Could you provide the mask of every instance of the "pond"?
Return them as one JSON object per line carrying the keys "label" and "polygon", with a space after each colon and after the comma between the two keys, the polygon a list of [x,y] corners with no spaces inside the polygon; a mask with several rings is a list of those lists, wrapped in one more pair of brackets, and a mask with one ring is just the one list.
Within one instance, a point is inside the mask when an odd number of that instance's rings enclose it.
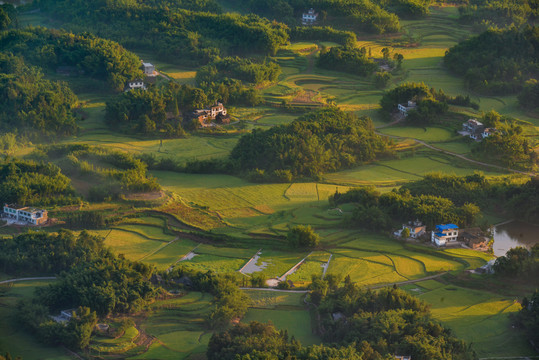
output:
{"label": "pond", "polygon": [[517,221],[513,221],[511,222],[500,225],[494,227],[494,246],[493,244],[494,255],[499,256],[503,256],[511,248],[518,246],[522,246],[530,249],[535,244],[539,243],[539,226]]}

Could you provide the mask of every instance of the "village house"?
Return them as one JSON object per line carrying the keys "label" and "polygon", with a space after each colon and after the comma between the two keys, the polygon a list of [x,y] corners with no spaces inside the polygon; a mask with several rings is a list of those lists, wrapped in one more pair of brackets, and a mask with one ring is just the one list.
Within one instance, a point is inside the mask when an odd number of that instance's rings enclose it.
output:
{"label": "village house", "polygon": [[59,316],[51,316],[52,319],[58,323],[60,323],[64,324],[69,321],[70,321],[73,316],[73,313],[77,310],[75,309],[66,309],[68,310],[63,310],[61,311]]}
{"label": "village house", "polygon": [[395,237],[396,236],[401,237],[402,231],[407,228],[409,230],[411,238],[416,239],[425,234],[426,232],[426,226],[423,225],[421,221],[417,220],[414,221],[411,221],[407,224],[403,224],[401,229],[394,232]]}
{"label": "village house", "polygon": [[143,80],[137,79],[138,80],[129,81],[126,86],[124,90],[125,91],[129,91],[134,89],[138,89],[147,90],[147,87]]}
{"label": "village house", "polygon": [[303,13],[302,18],[302,23],[305,24],[311,24],[315,22],[317,20],[318,16],[318,15],[313,8],[311,8],[305,13]]}
{"label": "village house", "polygon": [[223,104],[218,102],[208,109],[195,110],[193,113],[193,117],[198,120],[199,123],[204,127],[210,126],[211,122],[215,120],[220,123],[225,124],[230,123],[230,118],[227,114],[227,111]]}
{"label": "village house", "polygon": [[478,141],[482,140],[483,136],[482,136],[484,128],[484,126],[482,123],[475,119],[469,119],[468,121],[462,124],[463,125],[463,129],[464,135],[469,135],[469,137],[477,141]]}
{"label": "village house", "polygon": [[485,128],[482,133],[482,137],[483,139],[488,137],[495,133],[498,130],[494,128]]}
{"label": "village house", "polygon": [[435,230],[431,234],[431,241],[438,246],[445,246],[449,242],[455,242],[457,241],[459,229],[457,225],[453,224],[444,224],[442,225],[436,225]]}
{"label": "village house", "polygon": [[490,240],[481,229],[476,227],[476,228],[463,229],[459,231],[458,240],[462,242],[469,247],[475,250],[488,251],[488,245]]}
{"label": "village house", "polygon": [[395,360],[410,360],[412,359],[411,356],[405,355],[395,355]]}
{"label": "village house", "polygon": [[142,67],[145,75],[148,76],[156,76],[157,74],[154,64],[142,62]]}
{"label": "village house", "polygon": [[408,111],[415,109],[417,106],[416,102],[410,100],[406,103],[408,104],[398,104],[398,109],[400,113],[404,116],[406,116],[408,115]]}
{"label": "village house", "polygon": [[48,219],[48,212],[45,210],[32,207],[25,207],[14,204],[5,204],[3,211],[3,217],[21,222],[27,223],[33,225],[42,225],[46,223]]}

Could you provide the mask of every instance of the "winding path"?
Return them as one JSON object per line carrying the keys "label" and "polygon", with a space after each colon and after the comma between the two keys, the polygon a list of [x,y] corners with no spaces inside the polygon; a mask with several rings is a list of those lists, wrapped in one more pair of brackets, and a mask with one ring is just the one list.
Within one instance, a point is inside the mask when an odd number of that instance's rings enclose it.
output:
{"label": "winding path", "polygon": [[14,282],[25,281],[44,280],[56,280],[56,277],[30,277],[26,278],[20,278],[10,279],[2,281],[0,281],[0,284],[4,284]]}

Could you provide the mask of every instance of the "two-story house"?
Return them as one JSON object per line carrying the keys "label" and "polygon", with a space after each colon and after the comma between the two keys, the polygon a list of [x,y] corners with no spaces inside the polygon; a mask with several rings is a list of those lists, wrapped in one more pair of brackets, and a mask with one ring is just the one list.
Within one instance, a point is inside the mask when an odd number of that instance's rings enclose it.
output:
{"label": "two-story house", "polygon": [[407,228],[409,231],[411,239],[412,238],[416,239],[426,233],[426,227],[421,221],[417,220],[413,221],[411,221],[407,224],[403,224],[401,229],[394,232],[395,237],[396,236],[401,237],[402,231]]}
{"label": "two-story house", "polygon": [[45,210],[32,207],[25,207],[14,204],[5,204],[3,211],[3,217],[4,217],[33,225],[41,225],[46,223],[48,219],[48,212]]}
{"label": "two-story house", "polygon": [[438,246],[445,246],[449,242],[453,242],[457,241],[459,229],[457,225],[453,224],[444,224],[442,225],[436,225],[435,230],[431,234],[431,241]]}
{"label": "two-story house", "polygon": [[318,15],[313,8],[311,8],[305,13],[303,13],[302,18],[302,23],[305,24],[311,24],[315,22],[317,20],[318,16]]}

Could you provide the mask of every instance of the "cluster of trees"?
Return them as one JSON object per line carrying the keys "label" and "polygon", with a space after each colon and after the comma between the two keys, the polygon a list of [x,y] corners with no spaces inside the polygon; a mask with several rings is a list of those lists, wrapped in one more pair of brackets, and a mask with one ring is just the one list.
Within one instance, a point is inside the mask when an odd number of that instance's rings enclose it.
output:
{"label": "cluster of trees", "polygon": [[127,81],[141,77],[143,73],[140,67],[140,61],[136,55],[126,50],[116,42],[100,38],[90,34],[77,35],[63,31],[47,29],[39,28],[26,28],[22,30],[11,30],[0,35],[0,47],[23,57],[29,63],[56,71],[59,66],[69,66],[80,73],[95,78],[105,80],[114,90],[122,91]]}
{"label": "cluster of trees", "polygon": [[287,234],[287,240],[292,247],[299,248],[314,248],[319,245],[320,236],[309,226],[298,225],[290,228]]}
{"label": "cluster of trees", "polygon": [[523,247],[518,247],[512,248],[506,252],[505,256],[498,257],[495,262],[493,267],[496,274],[498,275],[510,277],[517,277],[521,279],[529,279],[533,281],[535,285],[539,284],[539,244],[536,244],[529,250]]}
{"label": "cluster of trees", "polygon": [[317,64],[319,67],[333,70],[337,70],[362,76],[366,76],[378,69],[378,65],[372,60],[367,57],[367,50],[364,48],[349,47],[341,46],[339,47],[332,47],[328,49],[322,49]]}
{"label": "cluster of trees", "polygon": [[50,318],[49,310],[45,305],[38,303],[34,303],[27,301],[22,301],[17,304],[17,309],[18,319],[25,328],[36,335],[40,341],[48,345],[63,345],[75,350],[86,348],[89,344],[92,332],[97,322],[97,315],[87,307],[80,307],[72,312],[72,318],[65,323],[59,323]]}
{"label": "cluster of trees", "polygon": [[[101,36],[117,40],[127,47],[137,49],[149,50],[171,61],[193,66],[207,63],[222,52],[230,53],[238,52],[242,53],[251,52],[274,54],[280,46],[288,41],[286,26],[276,22],[272,22],[254,15],[243,16],[238,14],[215,14],[221,10],[216,6],[213,12],[208,2],[182,1],[190,6],[163,6],[158,2],[149,2],[138,0],[128,2],[117,0],[104,2],[100,1],[66,0],[61,1],[49,0],[35,1],[35,6],[63,20],[63,26],[73,31],[90,31]],[[191,8],[190,11],[179,7]]]}
{"label": "cluster of trees", "polygon": [[103,250],[103,240],[84,231],[77,236],[73,232],[62,230],[55,234],[33,231],[0,241],[0,267],[4,273],[16,275],[53,275],[69,269],[80,264],[85,263],[97,257],[97,254]]}
{"label": "cluster of trees", "polygon": [[455,205],[450,199],[434,195],[412,195],[409,190],[403,188],[382,194],[373,187],[362,187],[352,189],[342,194],[337,192],[329,198],[330,205],[335,206],[345,203],[355,203],[356,207],[353,212],[350,221],[354,224],[374,230],[391,229],[394,220],[404,221],[419,218],[430,228],[437,224],[446,223],[454,223],[464,227],[473,224],[480,212],[479,206],[467,202],[460,206]]}
{"label": "cluster of trees", "polygon": [[400,18],[417,18],[424,17],[429,14],[429,7],[431,4],[431,0],[378,0],[378,2],[382,7],[390,12],[397,14]]}
{"label": "cluster of trees", "polygon": [[275,82],[281,73],[280,67],[277,63],[266,61],[262,63],[258,63],[250,59],[235,57],[227,57],[223,58],[218,58],[207,65],[202,67],[197,72],[195,81],[199,84],[204,83],[217,82],[225,78],[231,78],[240,80],[257,85],[266,82]]}
{"label": "cluster of trees", "polygon": [[[277,331],[273,325],[254,322],[247,324],[239,324],[223,332],[213,334],[208,346],[207,354],[208,360],[263,359],[291,359],[306,360],[329,359],[370,360],[395,358],[395,354],[409,355],[414,359],[423,360],[448,357],[469,360],[477,358],[471,347],[455,337],[449,329],[444,327],[432,319],[427,304],[401,290],[389,288],[375,292],[361,289],[346,278],[344,287],[339,288],[327,281],[318,279],[313,284],[312,300],[316,297],[317,310],[322,320],[322,333],[324,344],[304,347],[285,331]],[[332,314],[340,314],[341,318],[333,321]]]}
{"label": "cluster of trees", "polygon": [[419,124],[424,124],[433,122],[439,119],[441,115],[447,112],[449,104],[474,108],[478,109],[479,105],[471,101],[469,96],[458,95],[454,97],[449,96],[440,89],[438,91],[433,88],[429,89],[427,85],[423,83],[405,83],[385,92],[380,102],[381,107],[383,112],[388,113],[396,111],[398,104],[407,104],[408,101],[414,101],[417,107],[408,111],[407,121]]}
{"label": "cluster of trees", "polygon": [[335,107],[322,109],[305,115],[286,125],[275,126],[267,130],[256,130],[241,137],[231,153],[230,158],[236,168],[241,171],[254,171],[258,169],[260,176],[279,177],[284,171],[292,177],[304,176],[317,178],[324,173],[350,167],[357,164],[372,161],[380,154],[387,151],[388,140],[381,137],[374,133],[374,128],[370,119],[366,117],[359,118],[352,114],[346,113]]}
{"label": "cluster of trees", "polygon": [[539,343],[539,292],[537,289],[532,295],[529,301],[525,296],[521,302],[522,308],[521,310],[513,319],[519,327],[524,329],[526,336],[529,340],[535,344]]}
{"label": "cluster of trees", "polygon": [[518,101],[521,107],[532,110],[535,110],[539,108],[539,82],[535,79],[530,79],[525,82],[521,92],[518,96]]}
{"label": "cluster of trees", "polygon": [[[45,343],[53,345],[62,344],[77,350],[87,346],[98,316],[106,316],[112,312],[121,313],[138,311],[156,296],[157,292],[147,280],[151,275],[153,270],[150,266],[140,263],[135,263],[115,255],[103,246],[103,240],[84,231],[78,235],[66,230],[62,230],[55,235],[42,232],[32,232],[14,237],[0,242],[0,265],[5,271],[30,275],[41,274],[57,275],[58,281],[46,287],[39,288],[32,299],[23,301],[17,305],[19,321]],[[51,319],[50,314],[79,307],[67,324],[61,324]]]}
{"label": "cluster of trees", "polygon": [[[398,31],[400,27],[398,16],[383,8],[378,1],[364,0],[264,0],[260,5],[258,1],[251,1],[252,5],[250,10],[259,14],[273,18],[281,19],[288,22],[297,23],[301,17],[302,13],[308,9],[313,8],[320,13],[319,18],[323,22],[327,21],[342,26],[344,25],[358,31],[363,31],[380,34],[383,33],[390,33]],[[412,2],[412,0],[405,0],[401,3],[408,2]],[[294,20],[290,19],[294,16]]]}
{"label": "cluster of trees", "polygon": [[498,123],[496,127],[497,131],[493,134],[481,141],[473,151],[482,153],[483,156],[494,159],[510,167],[518,167],[524,169],[529,169],[535,166],[538,159],[537,153],[533,149],[533,147],[527,137],[522,134],[522,127],[513,123],[509,124],[502,124]]}
{"label": "cluster of trees", "polygon": [[539,9],[536,1],[532,0],[468,0],[464,6],[459,7],[460,21],[466,23],[478,25],[484,29],[488,27],[500,27],[500,28],[512,26],[520,27],[528,22],[535,20],[539,15]]}
{"label": "cluster of trees", "polygon": [[448,198],[458,205],[462,205],[470,201],[478,204],[482,207],[493,208],[497,205],[502,205],[507,212],[517,218],[534,223],[539,223],[539,178],[524,179],[520,178],[488,179],[481,173],[467,176],[446,175],[439,173],[426,174],[423,179],[405,184],[403,188],[409,191],[413,196],[430,195]]}
{"label": "cluster of trees", "polygon": [[78,128],[73,108],[79,103],[77,97],[65,83],[46,80],[38,68],[27,66],[22,58],[14,56],[9,53],[0,53],[0,129],[5,132],[17,130],[32,138],[40,138],[44,136],[56,136],[75,134]]}
{"label": "cluster of trees", "polygon": [[210,271],[206,272],[202,272],[186,269],[182,267],[177,267],[171,271],[163,273],[163,278],[168,281],[172,281],[175,279],[188,278],[190,283],[189,287],[193,290],[211,293],[214,297],[214,307],[206,319],[209,327],[213,329],[226,327],[230,324],[231,320],[238,319],[244,316],[251,303],[249,296],[239,289],[237,278],[231,275],[218,275]]}
{"label": "cluster of trees", "polygon": [[537,45],[539,38],[539,27],[525,27],[521,30],[514,28],[506,30],[488,30],[477,36],[473,37],[458,44],[448,50],[444,58],[444,62],[448,69],[464,77],[467,86],[476,91],[487,94],[509,94],[521,92],[527,80],[536,79],[539,75],[538,67],[539,49]]}
{"label": "cluster of trees", "polygon": [[50,163],[39,163],[32,161],[21,160],[12,158],[8,158],[0,161],[0,203],[16,203],[22,205],[36,205],[69,204],[78,201],[71,183],[70,179],[63,174],[58,166]]}
{"label": "cluster of trees", "polygon": [[290,28],[290,37],[291,41],[311,41],[315,40],[322,41],[331,41],[346,47],[352,47],[356,46],[357,37],[354,32],[349,31],[337,30],[328,26],[298,26]]}
{"label": "cluster of trees", "polygon": [[[386,288],[379,291],[364,290],[351,282],[350,278],[346,278],[343,287],[333,290],[327,285],[327,295],[319,289],[315,289],[321,296],[320,304],[318,308],[323,320],[323,337],[324,341],[338,344],[342,346],[352,345],[363,352],[364,359],[377,359],[387,354],[396,354],[409,355],[414,359],[427,359],[442,358],[446,356],[462,359],[475,359],[476,355],[467,344],[455,337],[449,329],[444,327],[432,319],[427,304],[400,289],[394,288]],[[337,320],[333,320],[332,314],[339,313],[343,316]]]}
{"label": "cluster of trees", "polygon": [[90,188],[88,198],[92,201],[101,201],[108,198],[116,198],[125,193],[132,192],[145,192],[158,190],[160,187],[156,179],[148,175],[146,164],[128,153],[80,144],[74,145],[57,145],[43,146],[38,149],[38,153],[56,159],[59,165],[66,174],[83,178],[87,180],[93,180],[99,184]]}
{"label": "cluster of trees", "polygon": [[7,29],[10,25],[11,24],[15,23],[16,19],[16,11],[13,5],[8,3],[5,3],[0,5],[0,31]]}

